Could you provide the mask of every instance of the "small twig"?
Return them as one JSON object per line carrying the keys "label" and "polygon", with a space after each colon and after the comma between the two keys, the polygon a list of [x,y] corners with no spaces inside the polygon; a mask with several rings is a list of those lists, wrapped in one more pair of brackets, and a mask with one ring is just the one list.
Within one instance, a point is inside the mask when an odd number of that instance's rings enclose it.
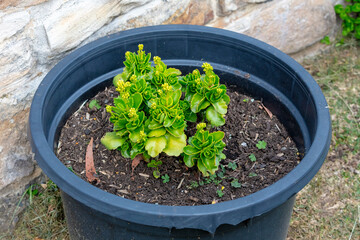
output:
{"label": "small twig", "polygon": [[249,171],[253,169],[256,164],[255,162],[250,169],[249,170]]}
{"label": "small twig", "polygon": [[180,188],[185,178],[182,178],[177,188],[178,190]]}
{"label": "small twig", "polygon": [[351,240],[353,234],[358,220],[358,218],[360,223],[360,205],[358,205],[358,215],[356,219],[355,220],[351,233],[348,240]]}
{"label": "small twig", "polygon": [[83,107],[87,102],[89,100],[85,100],[80,106],[76,112],[73,114],[77,114]]}
{"label": "small twig", "polygon": [[277,124],[275,124],[276,128],[280,131],[278,132],[281,133],[281,131]]}

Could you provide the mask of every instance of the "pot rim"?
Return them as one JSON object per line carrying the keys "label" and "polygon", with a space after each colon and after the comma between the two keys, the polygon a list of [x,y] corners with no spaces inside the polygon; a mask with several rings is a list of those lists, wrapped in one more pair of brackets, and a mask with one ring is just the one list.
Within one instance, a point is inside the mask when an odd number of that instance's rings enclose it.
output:
{"label": "pot rim", "polygon": [[[281,51],[263,42],[247,36],[226,30],[202,26],[182,25],[161,25],[127,30],[104,37],[85,45],[67,56],[61,61],[48,73],[39,86],[34,96],[29,117],[29,135],[35,157],[38,163],[45,173],[65,192],[73,198],[94,209],[105,214],[131,222],[153,226],[172,228],[196,228],[205,230],[213,233],[219,225],[224,224],[236,225],[242,221],[262,214],[278,206],[290,198],[303,188],[319,170],[327,154],[331,138],[331,125],[329,112],[325,98],[322,93],[320,88],[308,72],[297,62]],[[168,206],[145,203],[127,199],[108,193],[86,182],[67,169],[55,155],[45,135],[43,124],[43,110],[48,89],[56,78],[64,71],[70,71],[71,65],[84,55],[89,54],[96,48],[100,48],[120,39],[133,37],[139,34],[159,32],[170,32],[173,31],[182,31],[206,33],[220,38],[224,36],[241,41],[246,42],[251,46],[268,53],[274,58],[286,63],[289,68],[296,69],[299,78],[311,94],[314,100],[318,119],[316,127],[316,132],[310,147],[301,162],[288,174],[273,184],[259,191],[244,197],[211,205],[191,206]]]}

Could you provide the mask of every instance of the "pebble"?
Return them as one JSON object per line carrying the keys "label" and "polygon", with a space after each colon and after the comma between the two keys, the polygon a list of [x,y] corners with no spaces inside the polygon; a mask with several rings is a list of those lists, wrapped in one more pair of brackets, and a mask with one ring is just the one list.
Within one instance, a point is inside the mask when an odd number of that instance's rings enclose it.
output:
{"label": "pebble", "polygon": [[241,146],[246,147],[247,147],[247,143],[246,142],[242,142],[241,145]]}
{"label": "pebble", "polygon": [[286,147],[282,147],[281,150],[284,151],[288,149]]}

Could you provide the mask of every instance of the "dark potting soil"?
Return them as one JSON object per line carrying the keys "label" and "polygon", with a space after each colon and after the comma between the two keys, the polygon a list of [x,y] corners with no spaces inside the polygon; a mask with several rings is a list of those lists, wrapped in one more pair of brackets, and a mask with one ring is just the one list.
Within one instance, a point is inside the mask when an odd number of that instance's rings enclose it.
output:
{"label": "dark potting soil", "polygon": [[[100,181],[92,184],[110,193],[126,198],[143,202],[167,205],[197,205],[210,204],[239,198],[256,192],[274,183],[292,170],[300,161],[301,154],[283,126],[275,116],[271,117],[261,102],[239,93],[231,85],[227,90],[231,100],[226,117],[226,124],[214,130],[220,130],[225,132],[224,142],[227,144],[223,152],[228,157],[221,161],[221,165],[215,176],[204,178],[195,167],[188,169],[182,161],[182,157],[171,157],[161,154],[159,158],[163,163],[159,168],[161,176],[169,175],[169,181],[165,184],[162,178],[157,179],[152,176],[153,169],[148,167],[146,161],[141,161],[134,171],[132,177],[131,159],[126,159],[121,156],[120,151],[114,150],[107,150],[99,141],[105,133],[112,131],[112,125],[109,121],[109,115],[105,109],[105,105],[112,105],[113,99],[117,94],[114,87],[110,87],[99,93],[94,97],[100,105],[100,109],[89,109],[89,103],[91,99],[69,118],[62,129],[58,144],[57,155],[62,162],[79,176],[86,181],[85,170],[85,152],[92,136],[94,140],[93,152],[95,167]],[[268,144],[265,149],[258,149],[256,145],[259,141],[264,141]],[[194,132],[195,124],[190,124],[187,130]],[[253,155],[256,159],[249,156]]]}

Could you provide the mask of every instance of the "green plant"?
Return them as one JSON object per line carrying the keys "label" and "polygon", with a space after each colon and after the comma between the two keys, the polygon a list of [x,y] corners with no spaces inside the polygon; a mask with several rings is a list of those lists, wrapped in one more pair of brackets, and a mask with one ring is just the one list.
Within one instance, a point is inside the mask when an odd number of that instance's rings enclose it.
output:
{"label": "green plant", "polygon": [[219,77],[214,73],[211,65],[205,62],[202,67],[203,67],[205,74],[201,75],[199,71],[195,70],[184,77],[180,77],[180,83],[185,91],[185,100],[190,103],[190,108],[193,113],[200,113],[214,126],[221,126],[225,124],[224,116],[227,112],[227,105],[229,104],[230,100],[229,96],[226,93],[226,86],[219,83]]}
{"label": "green plant", "polygon": [[234,162],[229,162],[227,166],[229,168],[233,170],[234,172],[237,168],[237,164]]}
{"label": "green plant", "polygon": [[265,149],[267,145],[268,144],[264,141],[258,141],[258,144],[257,142],[256,147],[260,150],[261,149]]}
{"label": "green plant", "polygon": [[191,181],[190,183],[190,187],[191,189],[199,187],[199,186],[198,182],[194,181]]}
{"label": "green plant", "polygon": [[93,99],[95,100],[90,101],[89,106],[90,109],[96,108],[98,111],[101,107],[97,101],[98,100]]}
{"label": "green plant", "polygon": [[155,168],[154,172],[153,170],[153,175],[155,178],[159,178],[160,176],[159,166],[162,165],[162,161],[159,161],[152,159],[151,162],[148,163],[147,166],[153,168]]}
{"label": "green plant", "polygon": [[224,132],[219,131],[210,133],[209,131],[204,130],[207,124],[203,123],[199,123],[197,126],[197,131],[194,136],[189,139],[190,145],[187,145],[184,149],[184,162],[188,167],[192,167],[196,164],[201,173],[205,176],[209,176],[209,173],[214,174],[218,169],[219,164],[221,159],[225,159],[226,157],[222,152],[225,144],[222,140],[224,136]]}
{"label": "green plant", "polygon": [[161,176],[161,177],[163,181],[163,183],[168,183],[170,180],[170,176],[169,178],[168,174],[163,175],[165,176]]}
{"label": "green plant", "polygon": [[338,4],[333,7],[335,11],[339,16],[342,20],[342,35],[347,37],[350,33],[354,32],[354,34],[355,38],[360,39],[360,14],[359,16],[360,8],[360,0],[347,0],[345,1],[350,3],[349,4],[345,6]]}
{"label": "green plant", "polygon": [[[253,162],[257,161],[256,160],[256,158],[254,154],[250,154],[252,155],[249,155],[249,159]],[[260,149],[259,146],[258,148]]]}
{"label": "green plant", "polygon": [[332,44],[331,43],[329,36],[325,36],[324,38],[319,41],[322,43],[328,45]]}
{"label": "green plant", "polygon": [[[211,65],[207,63],[203,64],[204,74],[200,74],[199,70],[195,70],[185,76],[180,76],[181,72],[177,69],[168,67],[162,62],[160,57],[154,56],[154,67],[150,64],[151,53],[145,54],[142,43],[136,53],[126,52],[124,63],[125,67],[122,73],[115,76],[113,82],[119,95],[114,99],[114,106],[106,105],[106,110],[111,114],[110,121],[114,124],[113,131],[105,134],[101,140],[102,144],[109,150],[119,149],[124,157],[133,159],[141,153],[143,159],[148,162],[152,158],[158,157],[163,152],[170,156],[178,156],[184,152],[187,138],[185,131],[188,122],[205,121],[209,121],[209,126],[222,126],[225,122],[224,116],[227,111],[227,106],[230,100],[226,92],[226,86],[219,83],[219,77],[215,74]],[[213,174],[218,168],[219,160],[226,158],[222,151],[225,145],[221,140],[224,136],[224,132],[206,133],[196,133],[194,137],[189,138],[190,145],[186,147],[187,151],[184,155],[184,161],[189,168],[196,164],[205,177],[208,171]],[[194,151],[201,145],[205,150]]]}
{"label": "green plant", "polygon": [[225,188],[223,186],[222,188],[217,190],[217,192],[216,190],[217,194],[220,198],[223,197],[224,194],[222,190]]}
{"label": "green plant", "polygon": [[257,176],[257,174],[253,172],[250,172],[249,175],[249,177],[253,177]]}
{"label": "green plant", "polygon": [[238,179],[233,179],[231,182],[231,186],[235,188],[240,188],[241,186],[241,185],[238,181]]}

